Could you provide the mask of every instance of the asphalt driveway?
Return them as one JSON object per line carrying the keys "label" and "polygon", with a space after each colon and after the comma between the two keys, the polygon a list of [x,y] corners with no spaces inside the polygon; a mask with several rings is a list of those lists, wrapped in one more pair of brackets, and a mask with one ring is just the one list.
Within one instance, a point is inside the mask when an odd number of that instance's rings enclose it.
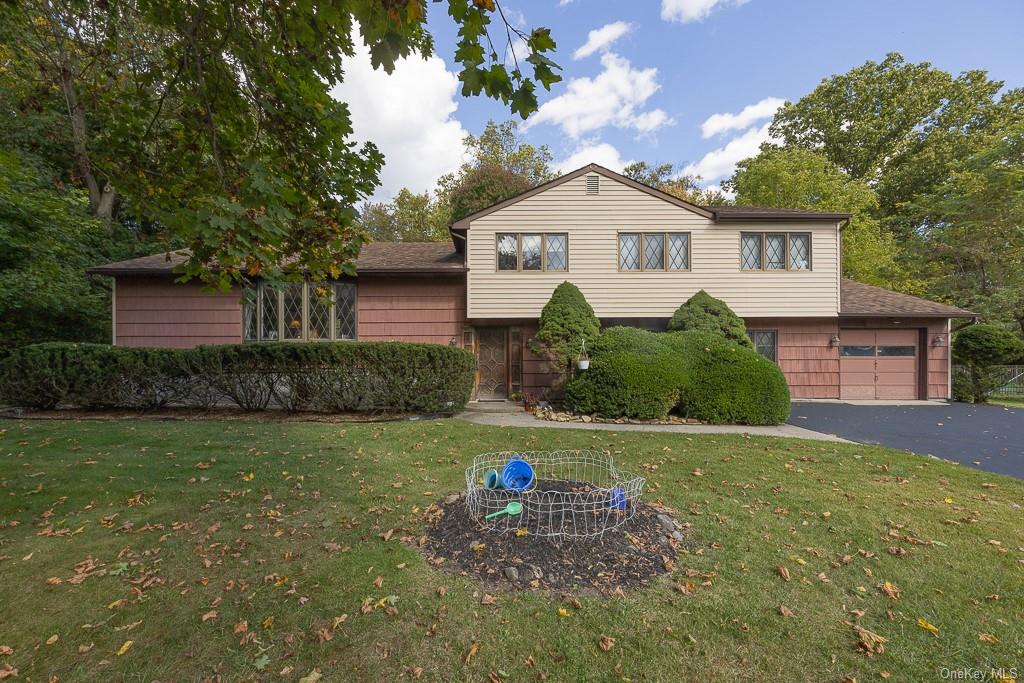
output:
{"label": "asphalt driveway", "polygon": [[1024,479],[1024,409],[968,404],[896,406],[854,405],[835,403],[794,403],[789,424],[834,435],[856,442],[878,445],[932,455],[984,470]]}

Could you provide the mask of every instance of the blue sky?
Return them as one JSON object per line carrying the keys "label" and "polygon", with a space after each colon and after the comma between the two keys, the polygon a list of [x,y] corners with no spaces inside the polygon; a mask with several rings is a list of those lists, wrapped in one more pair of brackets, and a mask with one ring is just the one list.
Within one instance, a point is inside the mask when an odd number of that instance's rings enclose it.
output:
{"label": "blue sky", "polygon": [[[965,3],[915,0],[866,1],[730,0],[550,0],[531,2],[502,2],[508,16],[528,27],[548,26],[559,46],[554,60],[562,66],[563,81],[541,96],[541,110],[526,123],[523,137],[532,143],[549,145],[561,169],[592,161],[616,167],[633,160],[674,163],[705,176],[706,185],[720,183],[738,160],[756,151],[772,112],[781,100],[798,100],[824,78],[898,50],[910,61],[926,61],[953,73],[978,68],[1011,87],[1024,86],[1024,51],[1020,29],[1024,26],[1024,2],[1016,0]],[[378,198],[385,199],[403,185],[419,191],[431,188],[437,176],[458,166],[462,152],[457,140],[467,132],[479,133],[488,119],[504,120],[510,117],[504,105],[482,98],[462,98],[454,76],[455,26],[444,12],[445,3],[429,3],[429,21],[439,56],[402,65],[385,83],[355,63],[340,93],[351,105],[357,137],[378,143],[388,160]],[[593,31],[609,40],[592,42],[590,55],[574,55]]]}

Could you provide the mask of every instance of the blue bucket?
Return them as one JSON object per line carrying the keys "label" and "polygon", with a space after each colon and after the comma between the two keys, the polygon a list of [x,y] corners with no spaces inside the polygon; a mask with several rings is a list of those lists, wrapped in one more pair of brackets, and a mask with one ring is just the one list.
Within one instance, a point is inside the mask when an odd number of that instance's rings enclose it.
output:
{"label": "blue bucket", "polygon": [[484,477],[484,487],[489,490],[503,489],[504,487],[503,483],[496,470],[492,469],[485,472]]}
{"label": "blue bucket", "polygon": [[616,486],[611,489],[611,498],[609,503],[612,508],[619,510],[625,510],[627,507],[627,503],[626,494],[624,488]]}
{"label": "blue bucket", "polygon": [[501,478],[505,488],[511,491],[520,493],[530,489],[534,482],[534,471],[531,465],[524,460],[517,458],[513,458],[504,467],[501,474]]}

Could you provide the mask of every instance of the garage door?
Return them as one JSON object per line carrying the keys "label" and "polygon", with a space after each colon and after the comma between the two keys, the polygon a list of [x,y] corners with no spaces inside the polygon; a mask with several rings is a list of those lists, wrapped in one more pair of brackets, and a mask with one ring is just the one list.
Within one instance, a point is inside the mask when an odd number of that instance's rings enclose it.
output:
{"label": "garage door", "polygon": [[889,329],[843,329],[840,334],[840,394],[842,399],[918,399],[918,329],[893,330]]}

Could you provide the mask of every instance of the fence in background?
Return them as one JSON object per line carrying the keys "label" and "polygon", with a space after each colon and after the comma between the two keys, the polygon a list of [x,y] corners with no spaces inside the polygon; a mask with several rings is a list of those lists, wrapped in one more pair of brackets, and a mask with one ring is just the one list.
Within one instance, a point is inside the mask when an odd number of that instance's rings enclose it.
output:
{"label": "fence in background", "polygon": [[[997,396],[1017,396],[1024,395],[1024,365],[1011,365],[1007,366],[998,366],[992,369],[1003,374],[1004,382],[991,394]],[[967,371],[961,366],[953,366],[954,377]]]}

